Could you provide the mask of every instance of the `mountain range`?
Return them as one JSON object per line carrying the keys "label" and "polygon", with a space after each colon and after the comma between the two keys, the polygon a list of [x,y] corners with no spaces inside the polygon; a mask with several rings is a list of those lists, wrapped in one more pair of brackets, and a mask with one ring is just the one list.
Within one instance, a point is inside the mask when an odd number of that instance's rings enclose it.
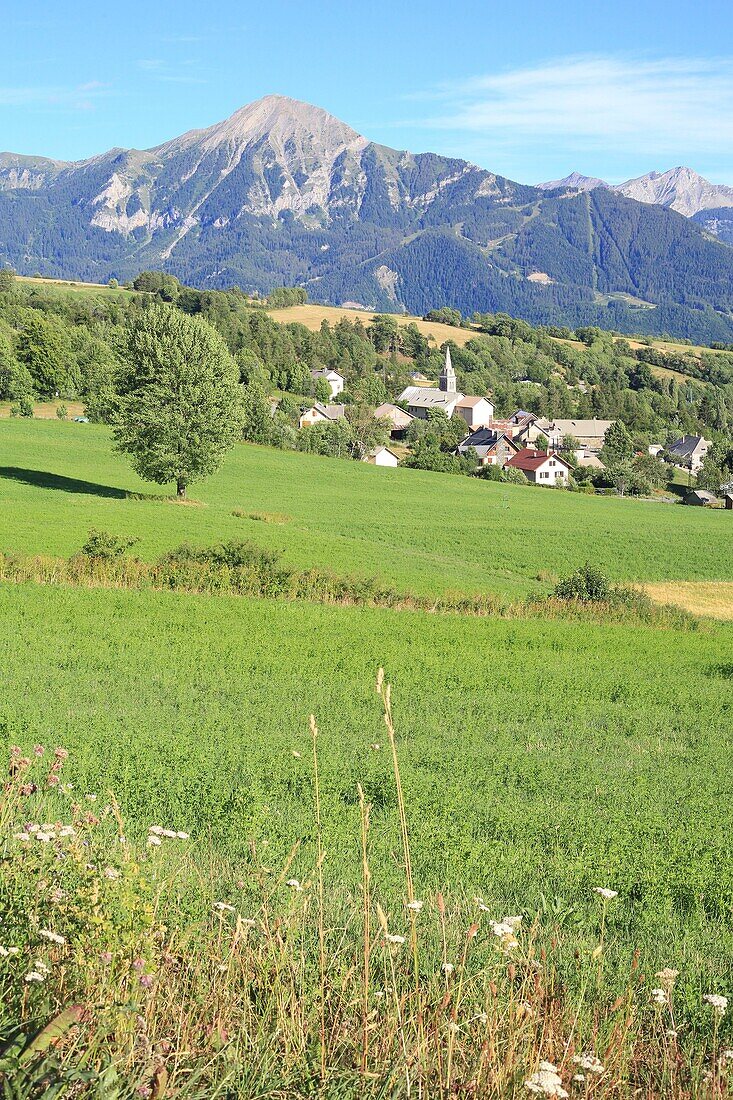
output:
{"label": "mountain range", "polygon": [[688,167],[681,166],[661,173],[654,171],[617,185],[612,185],[601,179],[574,172],[562,179],[539,184],[539,188],[546,191],[565,190],[591,191],[600,188],[606,188],[641,202],[664,206],[694,220],[712,235],[733,246],[733,187],[712,183]]}
{"label": "mountain range", "polygon": [[[597,324],[627,332],[672,333],[698,340],[733,340],[733,249],[710,236],[710,226],[682,216],[673,206],[648,203],[597,181],[591,189],[579,176],[546,188],[519,184],[465,161],[431,153],[415,154],[372,143],[320,108],[272,94],[239,110],[221,124],[190,132],[149,150],[114,149],[84,161],[68,162],[8,153],[0,154],[0,260],[24,273],[101,281],[130,278],[144,268],[164,268],[192,286],[212,287],[236,286],[263,293],[278,285],[304,285],[313,301],[417,313],[448,304],[466,313],[504,311],[536,323]],[[709,219],[727,207],[705,209]]]}

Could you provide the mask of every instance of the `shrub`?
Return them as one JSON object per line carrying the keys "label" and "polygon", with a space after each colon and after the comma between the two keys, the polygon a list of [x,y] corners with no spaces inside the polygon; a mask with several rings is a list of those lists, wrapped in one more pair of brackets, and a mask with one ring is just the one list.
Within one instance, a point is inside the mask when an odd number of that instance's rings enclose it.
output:
{"label": "shrub", "polygon": [[137,543],[139,539],[135,537],[121,537],[102,530],[91,528],[88,533],[87,539],[81,549],[81,553],[86,556],[101,561],[112,561],[120,559],[128,549]]}
{"label": "shrub", "polygon": [[62,420],[66,420],[68,417],[68,407],[64,404],[62,404],[57,407],[56,411],[56,415],[58,419]]}
{"label": "shrub", "polygon": [[34,418],[34,411],[33,402],[29,396],[23,394],[11,408],[10,412],[12,417]]}
{"label": "shrub", "polygon": [[594,601],[602,601],[607,602],[612,598],[613,590],[606,576],[589,563],[586,563],[568,577],[559,582],[555,588],[553,594],[556,598],[564,600],[578,600],[583,602]]}
{"label": "shrub", "polygon": [[528,484],[528,480],[524,472],[514,467],[506,467],[502,472],[501,480],[507,483],[516,484]]}

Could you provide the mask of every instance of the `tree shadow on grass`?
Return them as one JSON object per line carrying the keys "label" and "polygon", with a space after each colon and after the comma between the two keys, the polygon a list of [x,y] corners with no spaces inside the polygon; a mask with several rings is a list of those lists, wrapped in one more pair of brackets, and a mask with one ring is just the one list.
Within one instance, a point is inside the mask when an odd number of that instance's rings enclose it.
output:
{"label": "tree shadow on grass", "polygon": [[69,493],[99,496],[104,498],[127,499],[131,494],[122,489],[56,474],[50,472],[20,468],[12,466],[0,466],[0,478],[12,480],[39,488],[57,490]]}

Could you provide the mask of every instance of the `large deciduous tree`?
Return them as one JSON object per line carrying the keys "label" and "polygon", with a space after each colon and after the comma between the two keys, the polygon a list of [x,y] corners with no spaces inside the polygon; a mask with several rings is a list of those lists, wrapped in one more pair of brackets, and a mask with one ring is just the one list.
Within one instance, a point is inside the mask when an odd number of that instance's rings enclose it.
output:
{"label": "large deciduous tree", "polygon": [[142,477],[160,484],[175,481],[179,498],[184,498],[188,485],[217,471],[226,453],[242,435],[243,406],[238,370],[221,337],[201,317],[191,317],[165,306],[156,306],[143,310],[127,328],[123,364],[117,375],[118,404],[114,427],[116,449],[130,456],[133,466]]}

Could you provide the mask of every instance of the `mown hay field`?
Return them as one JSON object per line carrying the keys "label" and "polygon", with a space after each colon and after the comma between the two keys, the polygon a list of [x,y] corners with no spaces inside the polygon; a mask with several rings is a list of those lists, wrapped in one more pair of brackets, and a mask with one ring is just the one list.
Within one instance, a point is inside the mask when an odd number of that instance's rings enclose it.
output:
{"label": "mown hay field", "polygon": [[[418,594],[490,592],[509,597],[548,591],[554,581],[589,560],[616,581],[733,580],[731,513],[485,482],[467,478],[402,469],[390,470],[357,463],[241,445],[230,455],[220,473],[190,490],[194,501],[182,507],[163,498],[170,490],[139,481],[123,458],[113,454],[107,428],[63,422],[11,420],[0,426],[0,550],[68,556],[80,548],[91,526],[141,539],[133,551],[147,561],[185,541],[204,546],[225,539],[246,539],[282,552],[286,564],[302,569],[318,566],[341,575],[372,576]],[[273,515],[279,522],[262,522]]]}

